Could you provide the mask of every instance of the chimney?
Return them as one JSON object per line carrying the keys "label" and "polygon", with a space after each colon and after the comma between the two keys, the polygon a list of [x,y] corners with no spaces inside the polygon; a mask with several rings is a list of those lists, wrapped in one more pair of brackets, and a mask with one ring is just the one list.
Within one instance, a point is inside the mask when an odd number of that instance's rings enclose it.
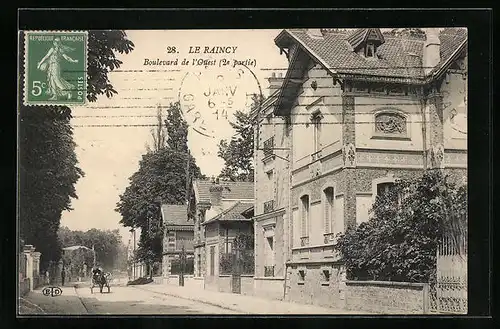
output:
{"label": "chimney", "polygon": [[323,38],[323,34],[321,30],[322,29],[307,29],[306,32],[308,35],[310,37],[314,39],[321,39]]}
{"label": "chimney", "polygon": [[219,184],[219,180],[217,177],[212,183],[212,187],[211,185],[209,189],[210,193],[210,201],[212,205],[212,206],[217,207],[222,205],[222,194],[223,188],[224,187]]}
{"label": "chimney", "polygon": [[423,55],[423,65],[425,74],[429,74],[432,69],[438,65],[441,59],[440,56],[440,45],[441,45],[439,37],[439,28],[429,28],[425,30],[426,36],[426,40],[424,44]]}
{"label": "chimney", "polygon": [[271,77],[268,78],[269,84],[269,88],[268,86],[269,91],[269,95],[272,95],[276,90],[280,89],[283,83],[284,78],[282,73],[275,74],[277,73],[273,72],[271,76]]}

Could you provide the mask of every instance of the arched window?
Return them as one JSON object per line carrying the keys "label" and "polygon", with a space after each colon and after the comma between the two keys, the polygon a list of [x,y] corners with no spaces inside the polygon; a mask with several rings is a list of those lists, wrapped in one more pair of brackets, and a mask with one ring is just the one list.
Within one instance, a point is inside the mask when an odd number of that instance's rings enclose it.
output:
{"label": "arched window", "polygon": [[321,121],[323,117],[320,111],[318,110],[317,110],[311,114],[311,120],[313,128],[313,153],[318,153],[321,149]]}
{"label": "arched window", "polygon": [[324,226],[325,232],[323,233],[332,233],[333,231],[334,208],[334,191],[333,187],[328,187],[323,190],[324,198],[323,208],[324,210]]}

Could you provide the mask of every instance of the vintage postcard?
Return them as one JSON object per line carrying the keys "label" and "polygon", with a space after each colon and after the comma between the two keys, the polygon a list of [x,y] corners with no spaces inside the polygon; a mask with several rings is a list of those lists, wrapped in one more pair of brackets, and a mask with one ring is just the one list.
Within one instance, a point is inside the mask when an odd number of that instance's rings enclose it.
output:
{"label": "vintage postcard", "polygon": [[19,256],[18,307],[20,316],[41,315],[288,314],[366,315],[381,314],[467,314],[467,137],[468,29],[458,27],[346,28],[250,30],[19,30]]}

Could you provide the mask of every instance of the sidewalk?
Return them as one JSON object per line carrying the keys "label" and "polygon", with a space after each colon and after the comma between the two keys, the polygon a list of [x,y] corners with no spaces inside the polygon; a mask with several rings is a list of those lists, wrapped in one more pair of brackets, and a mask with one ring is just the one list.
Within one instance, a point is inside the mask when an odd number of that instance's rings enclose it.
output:
{"label": "sidewalk", "polygon": [[246,314],[335,314],[339,315],[344,314],[360,314],[359,312],[355,312],[337,309],[273,300],[259,297],[236,294],[216,292],[206,290],[192,287],[182,287],[166,284],[151,284],[132,286],[135,288],[154,292],[199,302]]}
{"label": "sidewalk", "polygon": [[45,296],[41,293],[44,286],[36,289],[25,296],[20,298],[20,315],[39,314],[86,314],[87,312],[77,295],[73,284],[65,284],[65,286],[61,287],[62,291],[62,295],[55,297]]}

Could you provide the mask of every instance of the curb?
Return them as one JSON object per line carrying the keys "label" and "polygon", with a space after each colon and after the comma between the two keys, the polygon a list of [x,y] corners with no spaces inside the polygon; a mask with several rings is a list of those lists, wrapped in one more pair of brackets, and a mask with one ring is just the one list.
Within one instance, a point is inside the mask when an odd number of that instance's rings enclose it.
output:
{"label": "curb", "polygon": [[183,296],[172,293],[162,292],[151,290],[152,289],[141,288],[137,286],[131,286],[133,287],[142,290],[158,294],[175,297],[178,298],[187,300],[194,301],[213,306],[227,310],[234,311],[240,313],[247,314],[251,314],[236,308],[232,308],[225,305],[211,302],[193,298]]}
{"label": "curb", "polygon": [[91,314],[91,312],[89,312],[89,310],[78,293],[77,289],[79,288],[77,284],[76,284],[72,287],[74,288],[75,296],[77,297],[86,313],[87,314]]}

